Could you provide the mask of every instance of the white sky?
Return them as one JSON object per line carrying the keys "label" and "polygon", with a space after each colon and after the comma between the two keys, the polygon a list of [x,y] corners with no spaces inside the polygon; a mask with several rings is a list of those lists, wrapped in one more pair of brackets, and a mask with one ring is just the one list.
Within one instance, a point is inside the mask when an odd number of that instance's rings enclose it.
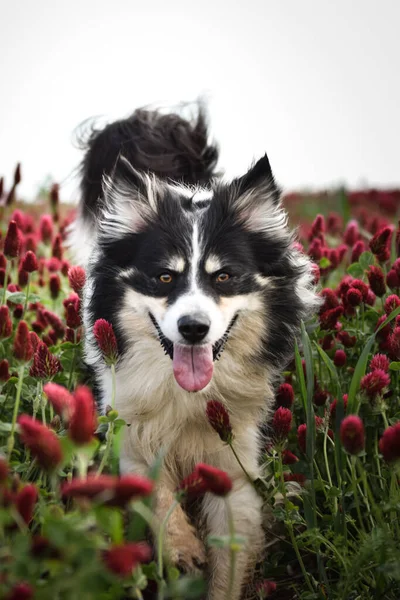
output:
{"label": "white sky", "polygon": [[85,118],[96,115],[116,118],[127,115],[137,106],[148,103],[173,103],[208,95],[213,132],[221,144],[221,165],[230,176],[244,172],[251,161],[267,151],[277,178],[286,189],[308,186],[319,187],[334,183],[388,185],[400,183],[400,49],[399,44],[400,0],[204,0],[147,0],[69,0],[65,2],[50,0],[0,0],[0,171],[10,183],[15,161],[23,161],[23,195],[32,196],[48,173],[62,183],[64,199],[77,197],[71,175],[81,156],[72,144],[72,131]]}

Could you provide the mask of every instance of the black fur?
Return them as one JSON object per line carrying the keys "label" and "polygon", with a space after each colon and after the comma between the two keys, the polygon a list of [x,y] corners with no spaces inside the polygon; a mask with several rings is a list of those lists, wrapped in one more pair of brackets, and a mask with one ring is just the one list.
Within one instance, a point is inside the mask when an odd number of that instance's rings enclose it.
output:
{"label": "black fur", "polygon": [[187,120],[177,114],[164,114],[159,111],[142,108],[136,110],[130,117],[111,123],[101,130],[92,129],[86,142],[81,139],[81,146],[86,150],[81,169],[82,217],[90,218],[98,213],[101,206],[102,190],[102,178],[104,174],[110,176],[121,153],[136,170],[155,173],[158,177],[191,184],[207,184],[214,175],[218,157],[218,149],[215,144],[209,143],[206,118],[203,108],[199,105],[197,118],[192,121]]}

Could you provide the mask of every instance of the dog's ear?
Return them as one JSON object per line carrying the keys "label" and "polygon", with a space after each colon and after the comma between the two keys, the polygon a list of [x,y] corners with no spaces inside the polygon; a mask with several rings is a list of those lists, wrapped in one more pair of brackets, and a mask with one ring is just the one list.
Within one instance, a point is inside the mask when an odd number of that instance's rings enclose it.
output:
{"label": "dog's ear", "polygon": [[232,208],[236,213],[239,219],[248,230],[254,232],[263,232],[268,233],[285,227],[287,220],[286,215],[280,205],[280,198],[281,192],[274,179],[267,155],[266,154],[254,164],[245,175],[233,181],[231,185],[231,204]]}
{"label": "dog's ear", "polygon": [[101,240],[107,242],[120,237],[125,234],[138,233],[144,230],[157,214],[159,205],[163,197],[163,185],[154,175],[140,172],[135,169],[126,158],[120,155],[111,175],[104,175],[102,185],[104,204],[100,221]]}

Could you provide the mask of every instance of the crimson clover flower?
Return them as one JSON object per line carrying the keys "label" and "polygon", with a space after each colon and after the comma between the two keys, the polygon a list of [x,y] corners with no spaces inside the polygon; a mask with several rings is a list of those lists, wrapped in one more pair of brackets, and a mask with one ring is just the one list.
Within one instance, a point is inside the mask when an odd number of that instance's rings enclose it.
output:
{"label": "crimson clover flower", "polygon": [[99,347],[107,364],[115,364],[118,356],[117,340],[116,339],[112,324],[104,319],[97,319],[93,328],[93,333]]}
{"label": "crimson clover flower", "polygon": [[50,471],[55,469],[62,461],[63,455],[60,441],[55,433],[41,422],[27,415],[22,414],[18,419],[18,423],[20,428],[20,435],[22,443],[29,448],[32,454],[36,459],[39,465],[45,470]]}
{"label": "crimson clover flower", "polygon": [[212,427],[218,434],[221,440],[227,443],[231,442],[233,438],[232,429],[228,412],[222,403],[218,401],[208,401],[206,409],[206,415],[209,422]]}
{"label": "crimson clover flower", "polygon": [[385,461],[389,463],[396,461],[400,459],[400,421],[394,425],[387,428],[384,432],[379,442],[379,449],[382,454]]}
{"label": "crimson clover flower", "polygon": [[349,415],[342,420],[340,427],[340,438],[343,446],[347,452],[354,455],[359,453],[364,449],[365,443],[365,435],[363,421],[356,415]]}

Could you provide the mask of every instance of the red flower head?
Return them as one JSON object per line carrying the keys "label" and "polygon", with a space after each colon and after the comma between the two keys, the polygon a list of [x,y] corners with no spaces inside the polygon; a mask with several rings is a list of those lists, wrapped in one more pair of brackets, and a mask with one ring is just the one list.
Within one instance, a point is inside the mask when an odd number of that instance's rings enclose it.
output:
{"label": "red flower head", "polygon": [[10,337],[12,333],[12,322],[10,317],[10,313],[9,309],[7,305],[2,305],[4,306],[0,306],[0,339]]}
{"label": "red flower head", "polygon": [[363,302],[366,302],[368,297],[368,292],[369,290],[368,285],[361,280],[357,279],[353,279],[350,283],[350,287],[353,288],[358,289],[361,293]]}
{"label": "red flower head", "polygon": [[94,399],[92,394],[88,387],[81,386],[76,389],[74,395],[74,410],[69,424],[68,435],[76,444],[80,445],[85,444],[91,441],[97,425],[97,420],[95,412],[95,408]]}
{"label": "red flower head", "polygon": [[126,577],[131,575],[132,571],[138,564],[148,562],[151,558],[152,553],[149,545],[145,543],[127,543],[125,544],[113,545],[102,553],[104,563],[110,572],[121,577]]}
{"label": "red flower head", "polygon": [[327,231],[332,235],[336,235],[341,232],[343,225],[342,219],[340,215],[337,213],[329,213],[327,220]]}
{"label": "red flower head", "polygon": [[277,587],[276,583],[270,580],[263,580],[257,584],[255,589],[256,593],[260,599],[265,599],[271,596],[276,591]]}
{"label": "red flower head", "polygon": [[362,253],[366,251],[366,246],[365,244],[361,239],[354,244],[352,251],[351,258],[351,263],[358,262],[359,259]]}
{"label": "red flower head", "polygon": [[13,349],[13,353],[16,359],[26,362],[30,361],[32,357],[33,353],[33,348],[31,340],[29,334],[29,330],[26,321],[20,321],[18,325],[14,340]]}
{"label": "red flower head", "polygon": [[384,304],[384,308],[386,315],[390,316],[389,315],[400,306],[400,299],[397,295],[393,294],[393,295],[388,296]]}
{"label": "red flower head", "polygon": [[308,254],[312,260],[317,262],[322,258],[323,252],[323,246],[321,240],[318,238],[316,238],[311,241],[308,251]]}
{"label": "red flower head", "polygon": [[31,331],[30,330],[29,335],[33,348],[34,352],[36,352],[38,346],[41,341],[39,337],[35,331]]}
{"label": "red flower head", "polygon": [[390,362],[386,355],[382,354],[377,354],[372,357],[370,364],[370,371],[373,371],[379,369],[384,371],[387,372],[389,371]]}
{"label": "red flower head", "polygon": [[40,341],[34,356],[33,363],[30,369],[30,376],[45,379],[49,379],[62,370],[61,361],[49,351],[46,345]]}
{"label": "red flower head", "polygon": [[369,243],[370,248],[372,252],[377,258],[379,262],[384,263],[389,260],[390,256],[390,245],[393,231],[392,227],[388,226],[382,229],[375,234]]}
{"label": "red flower head", "polygon": [[355,244],[359,237],[359,230],[357,221],[353,220],[350,220],[345,230],[343,238],[345,243],[349,246],[351,247]]}
{"label": "red flower head", "polygon": [[310,241],[314,238],[317,238],[324,234],[326,229],[325,224],[325,219],[323,215],[319,214],[315,217],[315,218],[311,226],[311,229],[309,237]]}
{"label": "red flower head", "polygon": [[297,438],[299,447],[301,451],[305,454],[306,452],[306,438],[307,428],[306,424],[302,424],[298,427],[297,434]]}
{"label": "red flower head", "polygon": [[56,258],[60,261],[61,261],[63,257],[62,240],[61,235],[57,234],[52,247],[52,256]]}
{"label": "red flower head", "polygon": [[400,288],[400,279],[397,273],[394,269],[391,269],[388,273],[386,277],[386,283],[388,287],[392,290],[396,290],[396,289]]}
{"label": "red flower head", "polygon": [[303,486],[304,485],[306,480],[306,476],[304,474],[300,473],[284,473],[284,481],[287,482],[294,482],[298,483]]}
{"label": "red flower head", "polygon": [[104,319],[98,319],[95,323],[93,329],[94,336],[106,362],[109,364],[115,363],[117,359],[118,353],[116,337],[115,336],[112,325]]}
{"label": "red flower head", "polygon": [[46,261],[46,265],[47,269],[50,273],[57,273],[61,268],[61,264],[60,260],[55,257],[52,257]]}
{"label": "red flower head", "polygon": [[21,582],[14,585],[9,594],[6,596],[6,600],[31,600],[34,596],[34,590],[29,583]]}
{"label": "red flower head", "polygon": [[282,383],[279,387],[276,394],[276,401],[277,405],[282,407],[289,408],[293,405],[294,399],[294,390],[291,384],[287,383]]}
{"label": "red flower head", "polygon": [[388,339],[388,347],[389,355],[393,360],[398,361],[400,358],[400,327],[396,326],[391,334]]}
{"label": "red flower head", "polygon": [[78,478],[66,483],[62,487],[62,494],[63,498],[83,498],[89,500],[93,500],[100,501],[110,506],[122,507],[129,503],[133,498],[148,496],[153,492],[153,482],[144,477],[133,475],[120,477],[120,478],[108,475],[89,475],[86,480]]}
{"label": "red flower head", "polygon": [[35,485],[29,484],[23,487],[17,494],[15,499],[15,503],[17,510],[24,522],[28,525],[32,521],[35,506],[38,496],[38,491]]}
{"label": "red flower head", "polygon": [[74,404],[74,398],[72,394],[64,387],[60,385],[53,383],[47,383],[43,388],[46,395],[49,401],[52,405],[56,413],[62,417],[65,420],[69,421],[70,418],[73,412]]}
{"label": "red flower head", "polygon": [[365,445],[365,435],[363,422],[357,415],[349,415],[342,420],[340,427],[340,438],[343,446],[349,454],[357,454],[363,450]]}
{"label": "red flower head", "polygon": [[206,409],[206,415],[209,422],[211,426],[218,434],[221,440],[228,443],[232,441],[233,437],[232,433],[232,429],[228,412],[221,402],[217,401],[208,401]]}
{"label": "red flower head", "polygon": [[360,388],[365,391],[365,392],[370,399],[374,399],[383,392],[383,391],[390,383],[390,377],[386,372],[381,369],[377,369],[372,372],[364,376],[361,380]]}
{"label": "red flower head", "polygon": [[290,450],[284,449],[282,452],[282,461],[284,465],[290,465],[295,464],[299,460],[297,456],[293,454]]}
{"label": "red flower head", "polygon": [[9,365],[7,359],[4,359],[0,361],[0,381],[5,382],[10,378]]}
{"label": "red flower head", "polygon": [[317,264],[313,263],[311,264],[311,268],[313,275],[313,281],[314,285],[317,285],[319,283],[321,275],[319,266]]}
{"label": "red flower head", "polygon": [[199,474],[203,479],[209,492],[219,496],[226,496],[232,489],[232,481],[226,472],[209,465],[200,462],[196,467]]}
{"label": "red flower head", "polygon": [[21,263],[21,268],[28,273],[31,273],[38,270],[38,261],[35,254],[31,251],[29,250],[26,254]]}
{"label": "red flower head", "polygon": [[0,485],[6,482],[8,476],[9,470],[8,464],[6,460],[2,457],[0,455]]}
{"label": "red flower head", "polygon": [[333,361],[336,367],[340,368],[344,366],[346,364],[347,360],[346,354],[344,350],[338,349],[335,353]]}
{"label": "red flower head", "polygon": [[380,297],[384,296],[386,292],[385,277],[383,272],[381,268],[377,266],[370,266],[369,271],[368,269],[367,275],[370,286],[372,290],[376,296]]}
{"label": "red flower head", "polygon": [[322,330],[329,330],[334,329],[337,323],[339,318],[343,315],[343,306],[339,306],[335,308],[324,312],[320,317],[320,322]]}
{"label": "red flower head", "polygon": [[60,278],[57,274],[52,274],[50,277],[49,282],[49,286],[50,292],[52,299],[57,299],[59,295],[61,287],[61,283]]}
{"label": "red flower head", "polygon": [[[337,399],[334,399],[331,404],[330,407],[330,417],[331,423],[333,423],[334,424],[336,419]],[[346,412],[348,400],[348,395],[344,393],[343,397],[344,411],[344,415]]]}
{"label": "red flower head", "polygon": [[346,331],[341,331],[337,333],[337,338],[341,344],[342,343],[346,348],[351,348],[355,346],[357,341],[357,340],[356,336],[352,336]]}
{"label": "red flower head", "polygon": [[176,491],[179,493],[183,493],[187,498],[192,499],[200,497],[204,495],[208,490],[207,486],[203,478],[195,467],[195,470],[188,476],[182,480]]}
{"label": "red flower head", "polygon": [[63,455],[59,439],[53,431],[35,419],[27,415],[21,415],[18,420],[21,432],[20,433],[21,440],[25,446],[27,446],[41,467],[45,470],[50,471],[56,468],[62,461]]}
{"label": "red flower head", "polygon": [[18,271],[18,285],[22,288],[23,288],[27,285],[29,276],[28,272],[27,272],[20,268]]}
{"label": "red flower head", "polygon": [[[391,323],[389,323],[377,332],[377,335],[378,339],[385,340],[388,338],[391,332]],[[386,321],[387,317],[386,313],[380,317],[377,322],[376,329],[374,330],[378,330],[379,327]]]}
{"label": "red flower head", "polygon": [[69,268],[68,277],[70,285],[75,292],[79,294],[85,284],[86,276],[85,271],[82,267],[78,266],[73,266]]}
{"label": "red flower head", "polygon": [[58,215],[59,203],[59,184],[55,183],[51,186],[50,193],[50,202],[54,217],[54,221],[58,221],[59,213]]}
{"label": "red flower head", "polygon": [[21,248],[21,235],[18,228],[16,221],[10,221],[4,242],[4,253],[7,258],[15,258],[19,256]]}
{"label": "red flower head", "polygon": [[376,296],[374,293],[371,289],[369,289],[365,303],[369,306],[374,306],[374,305],[376,301]]}
{"label": "red flower head", "polygon": [[43,215],[41,216],[39,230],[40,228],[40,235],[43,242],[47,243],[51,242],[53,234],[53,220],[51,216],[49,215]]}
{"label": "red flower head", "polygon": [[329,288],[325,288],[321,290],[319,296],[323,299],[323,303],[320,308],[319,313],[322,314],[326,311],[335,308],[339,305],[339,301],[337,296],[333,290]]}
{"label": "red flower head", "polygon": [[275,438],[279,441],[285,439],[288,435],[290,431],[292,423],[292,412],[287,408],[283,407],[279,407],[275,412],[272,422],[272,430],[273,428]]}
{"label": "red flower head", "polygon": [[385,430],[379,443],[379,449],[382,454],[385,461],[390,463],[396,461],[400,459],[400,422],[399,422]]}
{"label": "red flower head", "polygon": [[328,394],[325,390],[317,389],[314,394],[313,399],[314,404],[317,406],[323,406],[326,402],[328,398]]}
{"label": "red flower head", "polygon": [[66,325],[72,329],[77,329],[81,324],[81,320],[80,315],[76,308],[77,307],[73,304],[71,303],[67,305],[66,310],[67,315],[66,316]]}

